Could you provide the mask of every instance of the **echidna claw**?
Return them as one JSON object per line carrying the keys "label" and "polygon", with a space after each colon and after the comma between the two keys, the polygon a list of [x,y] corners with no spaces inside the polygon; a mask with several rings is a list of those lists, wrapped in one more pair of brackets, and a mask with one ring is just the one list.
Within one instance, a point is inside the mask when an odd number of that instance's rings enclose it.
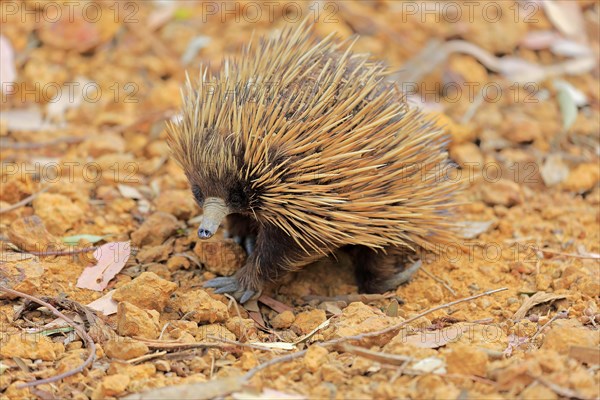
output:
{"label": "echidna claw", "polygon": [[213,279],[212,279],[204,283],[203,286],[209,288],[219,288],[225,285],[232,283],[231,281],[236,278],[228,277],[218,277]]}
{"label": "echidna claw", "polygon": [[385,283],[381,285],[383,289],[385,291],[395,290],[399,286],[403,284],[408,282],[420,268],[422,265],[422,261],[419,259],[411,264],[403,267],[401,271],[397,273],[390,278],[386,279]]}
{"label": "echidna claw", "polygon": [[230,285],[218,288],[214,291],[214,293],[219,294],[228,293],[237,291],[238,287],[238,285],[236,284],[230,284]]}
{"label": "echidna claw", "polygon": [[244,247],[248,255],[251,255],[254,251],[256,241],[256,237],[254,236],[246,236],[244,242]]}
{"label": "echidna claw", "polygon": [[256,236],[252,235],[248,235],[250,236],[233,236],[233,240],[238,244],[244,248],[247,254],[247,255],[251,255],[253,253],[255,246],[256,240]]}
{"label": "echidna claw", "polygon": [[209,288],[215,288],[214,294],[222,294],[226,293],[231,295],[242,304],[255,297],[260,293],[256,291],[251,289],[246,289],[241,287],[240,283],[236,277],[232,276],[233,277],[221,277],[215,278],[204,283],[203,286]]}
{"label": "echidna claw", "polygon": [[255,291],[251,290],[246,290],[242,295],[239,301],[242,304],[246,302],[252,298],[256,293]]}

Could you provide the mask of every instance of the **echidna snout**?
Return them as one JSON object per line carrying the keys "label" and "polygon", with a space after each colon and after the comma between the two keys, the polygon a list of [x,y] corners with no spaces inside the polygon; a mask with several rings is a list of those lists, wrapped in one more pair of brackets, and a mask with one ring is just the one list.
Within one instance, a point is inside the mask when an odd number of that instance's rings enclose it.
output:
{"label": "echidna snout", "polygon": [[223,199],[216,197],[209,197],[205,199],[203,209],[203,218],[198,231],[198,237],[201,239],[207,239],[211,237],[215,234],[223,220],[230,212]]}

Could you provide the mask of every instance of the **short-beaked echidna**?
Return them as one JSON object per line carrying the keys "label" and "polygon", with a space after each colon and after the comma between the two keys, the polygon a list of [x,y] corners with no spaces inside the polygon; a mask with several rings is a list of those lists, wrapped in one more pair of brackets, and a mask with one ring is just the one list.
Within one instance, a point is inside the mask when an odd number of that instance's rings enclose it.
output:
{"label": "short-beaked echidna", "polygon": [[204,69],[198,83],[188,82],[184,91],[182,119],[169,125],[169,141],[175,158],[185,171],[196,199],[204,212],[198,234],[201,239],[211,237],[226,219],[229,233],[239,237],[255,237],[254,248],[243,267],[232,277],[217,278],[207,283],[221,293],[229,292],[243,303],[260,292],[265,281],[276,280],[283,272],[296,270],[343,247],[347,247],[354,256],[359,288],[367,292],[380,292],[391,289],[406,279],[406,254],[421,248],[431,250],[452,240],[453,223],[449,217],[458,185],[444,174],[449,164],[444,133],[418,112],[409,108],[395,85],[386,81],[390,73],[382,64],[350,51],[352,45],[337,42],[330,36],[322,40],[315,39],[309,26],[303,24],[298,28],[285,30],[275,37],[260,39],[258,46],[248,45],[238,60],[226,60],[220,72],[214,76]]}

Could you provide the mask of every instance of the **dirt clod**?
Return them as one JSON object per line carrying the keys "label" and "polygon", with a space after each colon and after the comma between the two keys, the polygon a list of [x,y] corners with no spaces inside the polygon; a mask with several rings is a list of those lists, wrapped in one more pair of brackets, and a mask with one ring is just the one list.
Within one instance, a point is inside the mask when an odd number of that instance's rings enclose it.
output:
{"label": "dirt clod", "polygon": [[153,309],[161,312],[169,300],[170,295],[176,290],[177,284],[166,280],[151,272],[144,272],[134,280],[116,289],[112,296],[115,301],[126,301],[139,307],[145,309]]}
{"label": "dirt clod", "polygon": [[150,245],[160,245],[176,231],[181,226],[177,220],[173,215],[163,212],[156,212],[147,219],[144,222],[138,229],[131,234],[131,238],[134,244],[139,246]]}
{"label": "dirt clod", "polygon": [[297,315],[294,321],[291,326],[291,329],[296,333],[300,335],[309,333],[310,332],[326,320],[326,315],[324,310],[315,309],[308,311],[302,312]]}
{"label": "dirt clod", "polygon": [[216,274],[223,276],[231,276],[243,265],[247,257],[243,248],[231,239],[226,239],[218,242],[212,241],[198,241],[194,248],[194,252],[207,270]]}
{"label": "dirt clod", "polygon": [[148,347],[142,342],[125,338],[118,338],[114,339],[111,339],[106,342],[103,347],[105,352],[109,357],[124,360],[128,360],[142,356],[148,353],[149,351]]}
{"label": "dirt clod", "polygon": [[229,313],[226,305],[220,301],[213,298],[204,290],[200,289],[196,289],[182,293],[178,293],[177,299],[173,300],[173,306],[190,319],[199,323],[209,323],[222,322],[228,319]]}
{"label": "dirt clod", "polygon": [[156,339],[159,334],[159,315],[157,311],[153,310],[144,310],[130,303],[124,301],[119,303],[117,314],[117,331],[120,335],[124,336],[139,337],[151,339]]}

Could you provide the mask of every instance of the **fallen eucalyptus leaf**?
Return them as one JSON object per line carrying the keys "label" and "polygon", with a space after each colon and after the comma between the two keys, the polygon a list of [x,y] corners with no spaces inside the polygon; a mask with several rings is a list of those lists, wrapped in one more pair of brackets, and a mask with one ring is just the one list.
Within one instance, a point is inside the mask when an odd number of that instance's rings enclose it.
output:
{"label": "fallen eucalyptus leaf", "polygon": [[84,269],[77,282],[77,287],[84,288],[97,291],[101,291],[105,289],[109,282],[125,265],[130,256],[131,250],[130,242],[113,242],[104,245],[95,250],[93,254],[97,261],[96,265]]}
{"label": "fallen eucalyptus leaf", "polygon": [[106,235],[98,236],[100,235],[82,234],[78,235],[66,236],[62,238],[63,243],[73,246],[78,244],[81,239],[93,244],[98,242],[112,235]]}

